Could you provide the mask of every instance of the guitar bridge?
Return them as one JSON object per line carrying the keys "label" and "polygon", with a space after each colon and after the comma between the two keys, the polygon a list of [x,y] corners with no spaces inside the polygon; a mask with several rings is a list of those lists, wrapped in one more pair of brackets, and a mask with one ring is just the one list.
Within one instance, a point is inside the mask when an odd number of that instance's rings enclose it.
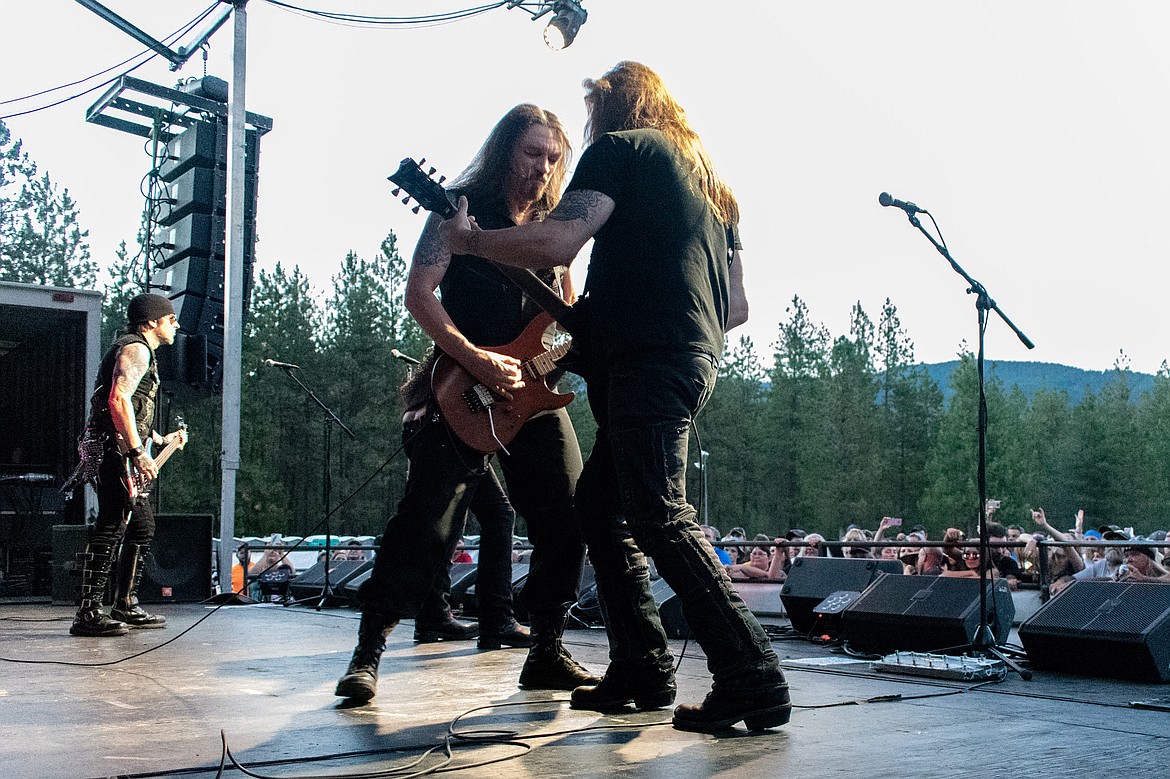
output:
{"label": "guitar bridge", "polygon": [[469,408],[473,412],[480,412],[491,407],[495,404],[495,396],[486,388],[482,384],[477,384],[464,392],[462,396]]}

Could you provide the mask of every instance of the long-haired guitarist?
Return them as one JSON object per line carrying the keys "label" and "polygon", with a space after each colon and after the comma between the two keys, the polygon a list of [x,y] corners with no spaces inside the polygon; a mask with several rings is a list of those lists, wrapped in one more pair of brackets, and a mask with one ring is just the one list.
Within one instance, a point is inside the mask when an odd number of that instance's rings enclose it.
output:
{"label": "long-haired guitarist", "polygon": [[[69,633],[76,636],[102,636],[125,635],[130,628],[162,628],[166,617],[149,614],[137,603],[136,593],[143,559],[154,537],[155,519],[148,498],[149,483],[157,477],[158,467],[147,448],[147,443],[184,446],[188,436],[184,429],[162,436],[152,429],[159,378],[154,352],[160,344],[173,344],[178,326],[173,306],[167,298],[152,293],[135,296],[127,305],[127,329],[110,347],[100,363],[85,438],[97,445],[89,447],[90,456],[100,457],[94,479],[99,509],[95,524],[90,530],[86,551],[81,554],[81,600]],[[109,617],[103,612],[102,602],[110,570],[117,563],[116,596]],[[93,474],[93,463],[81,464]]]}
{"label": "long-haired guitarist", "polygon": [[[485,477],[489,456],[463,443],[444,419],[433,397],[428,395],[403,425],[411,464],[405,494],[386,527],[372,574],[358,592],[363,612],[354,656],[335,693],[342,697],[367,701],[376,694],[377,671],[386,636],[399,619],[415,617],[448,559],[478,489],[491,489]],[[533,415],[499,454],[499,460],[515,510],[526,518],[533,549],[530,571],[522,597],[531,616],[531,637],[522,635],[510,615],[480,615],[480,648],[532,645],[518,682],[531,689],[568,689],[598,681],[568,655],[561,642],[569,605],[575,602],[585,549],[572,509],[572,496],[582,461],[574,430],[563,407]],[[494,346],[514,343],[541,311],[526,294],[493,265],[478,256],[446,254],[436,236],[439,217],[431,215],[415,248],[406,289],[406,305],[444,359],[453,361],[476,380],[488,406],[497,401],[501,409],[525,391],[520,359]],[[539,220],[558,203],[571,148],[559,118],[533,105],[520,105],[506,113],[453,187],[470,201],[472,212],[484,227],[505,227]],[[560,281],[562,297],[573,298],[564,268],[546,271],[546,281]]]}

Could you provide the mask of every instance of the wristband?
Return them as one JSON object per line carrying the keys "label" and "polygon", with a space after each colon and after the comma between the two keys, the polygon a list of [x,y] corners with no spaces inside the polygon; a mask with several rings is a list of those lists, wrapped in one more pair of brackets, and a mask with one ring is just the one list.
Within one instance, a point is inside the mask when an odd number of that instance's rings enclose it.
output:
{"label": "wristband", "polygon": [[144,446],[139,446],[129,450],[125,456],[129,459],[136,459],[141,456],[145,453]]}

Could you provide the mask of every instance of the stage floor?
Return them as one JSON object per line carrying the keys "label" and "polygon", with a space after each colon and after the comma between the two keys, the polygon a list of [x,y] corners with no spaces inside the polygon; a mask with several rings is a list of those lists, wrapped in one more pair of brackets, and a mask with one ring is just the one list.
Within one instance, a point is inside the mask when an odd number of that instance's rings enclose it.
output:
{"label": "stage floor", "polygon": [[[567,693],[531,693],[515,687],[525,651],[478,652],[473,642],[414,644],[410,622],[394,631],[384,658],[378,697],[365,706],[347,707],[331,694],[355,643],[358,614],[347,609],[323,610],[260,605],[223,607],[176,603],[157,609],[169,619],[169,628],[102,640],[68,636],[72,609],[44,604],[0,605],[0,727],[0,776],[30,779],[101,777],[215,777],[222,756],[221,733],[235,758],[255,775],[283,777],[318,775],[363,776],[414,760],[426,749],[441,746],[453,720],[458,731],[510,731],[520,736],[514,744],[455,743],[452,766],[503,760],[458,771],[464,777],[727,777],[750,776],[984,777],[1088,769],[1093,775],[1165,776],[1170,756],[1170,711],[1134,708],[1132,701],[1170,700],[1170,687],[1037,673],[1030,682],[1011,674],[1001,683],[981,686],[874,672],[870,666],[804,641],[776,641],[797,707],[788,726],[760,735],[739,731],[718,737],[674,731],[667,710],[610,717],[567,708]],[[710,685],[701,651],[690,642],[679,669],[679,702],[700,701]],[[575,657],[595,671],[605,669],[606,643],[602,630],[571,630],[565,640]],[[438,765],[441,755],[433,753],[418,769]],[[229,764],[223,776],[245,776]]]}

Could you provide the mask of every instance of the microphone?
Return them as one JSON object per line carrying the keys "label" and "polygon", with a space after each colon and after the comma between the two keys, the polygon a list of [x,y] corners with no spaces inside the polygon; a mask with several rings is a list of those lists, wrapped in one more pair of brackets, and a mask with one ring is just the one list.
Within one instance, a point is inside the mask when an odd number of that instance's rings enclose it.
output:
{"label": "microphone", "polygon": [[421,364],[419,360],[403,353],[395,348],[390,353],[392,357],[401,361],[409,365],[416,365]]}
{"label": "microphone", "polygon": [[881,206],[886,207],[894,206],[902,209],[908,213],[906,214],[925,213],[927,212],[913,203],[896,199],[886,192],[882,192],[879,197],[879,202]]}
{"label": "microphone", "polygon": [[299,369],[299,365],[292,364],[271,359],[266,359],[261,362],[262,364],[268,367],[274,367],[286,369]]}
{"label": "microphone", "polygon": [[39,473],[28,473],[24,474],[0,477],[0,483],[15,483],[19,482],[32,483],[51,483],[53,480],[53,476],[49,474]]}

